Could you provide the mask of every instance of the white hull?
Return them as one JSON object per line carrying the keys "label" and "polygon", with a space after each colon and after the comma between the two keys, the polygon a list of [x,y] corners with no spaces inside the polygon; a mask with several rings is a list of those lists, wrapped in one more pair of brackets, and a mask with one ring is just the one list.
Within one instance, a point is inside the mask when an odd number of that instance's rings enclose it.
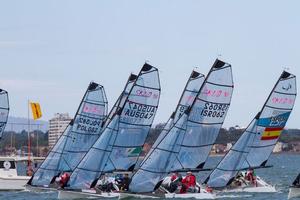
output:
{"label": "white hull", "polygon": [[257,182],[257,186],[253,185],[248,185],[232,188],[228,188],[221,192],[243,192],[260,193],[273,193],[277,192],[274,186],[270,185],[264,181],[259,177],[257,176],[256,180]]}
{"label": "white hull", "polygon": [[37,186],[25,185],[26,190],[32,192],[40,193],[49,192],[57,192],[57,189],[56,188],[42,187]]}
{"label": "white hull", "polygon": [[214,195],[210,193],[186,193],[184,194],[168,193],[160,195],[158,195],[152,194],[154,195],[148,194],[140,194],[124,193],[120,193],[120,195],[119,199],[124,199],[132,197],[137,198],[168,198],[166,199],[173,198],[178,198],[183,199],[187,198],[202,199],[215,199],[215,195]]}
{"label": "white hull", "polygon": [[290,187],[288,197],[288,199],[298,197],[300,197],[300,188],[298,187]]}
{"label": "white hull", "polygon": [[14,178],[4,178],[0,177],[0,191],[7,191],[11,190],[16,191],[25,190],[25,186],[28,181],[30,178],[31,177],[21,178],[16,177]]}
{"label": "white hull", "polygon": [[97,198],[118,198],[119,196],[119,194],[117,193],[108,193],[104,192],[100,194],[98,194],[94,191],[96,190],[85,190],[81,192],[79,191],[62,190],[58,190],[58,199],[74,199]]}

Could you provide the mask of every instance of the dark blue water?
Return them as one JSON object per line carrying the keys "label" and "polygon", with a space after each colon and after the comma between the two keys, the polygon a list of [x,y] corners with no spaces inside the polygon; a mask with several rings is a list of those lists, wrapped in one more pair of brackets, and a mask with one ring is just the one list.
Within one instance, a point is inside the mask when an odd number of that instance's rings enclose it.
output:
{"label": "dark blue water", "polygon": [[[225,199],[265,200],[270,200],[268,199],[277,200],[282,200],[287,199],[288,189],[290,184],[300,171],[300,155],[294,154],[282,154],[278,155],[272,155],[270,159],[268,164],[274,166],[273,168],[269,168],[256,170],[257,175],[259,176],[269,183],[275,186],[278,192],[276,193],[271,193],[267,194],[261,193],[260,194],[240,193],[231,194],[226,197],[222,198],[217,198],[222,200]],[[57,199],[57,193],[42,193],[20,192],[0,192],[0,200],[12,200],[10,199],[19,200],[52,200]],[[214,157],[208,162],[208,167],[215,165],[219,161],[221,157]],[[205,174],[202,174],[201,177],[205,177]]]}

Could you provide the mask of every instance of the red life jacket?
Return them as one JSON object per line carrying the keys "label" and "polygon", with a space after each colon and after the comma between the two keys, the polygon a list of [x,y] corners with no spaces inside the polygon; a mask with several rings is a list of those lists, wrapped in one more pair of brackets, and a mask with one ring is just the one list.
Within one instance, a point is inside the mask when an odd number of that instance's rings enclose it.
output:
{"label": "red life jacket", "polygon": [[190,187],[195,187],[196,185],[196,178],[192,173],[191,175],[187,175],[183,180],[182,183],[186,185],[188,189]]}
{"label": "red life jacket", "polygon": [[69,173],[64,173],[61,177],[60,183],[62,187],[63,186],[69,181],[70,177]]}

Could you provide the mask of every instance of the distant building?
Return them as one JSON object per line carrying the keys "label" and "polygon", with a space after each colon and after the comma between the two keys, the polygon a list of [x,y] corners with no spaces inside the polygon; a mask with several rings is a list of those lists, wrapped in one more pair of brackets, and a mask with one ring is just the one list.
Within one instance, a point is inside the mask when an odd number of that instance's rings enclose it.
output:
{"label": "distant building", "polygon": [[56,142],[65,129],[68,125],[72,119],[73,118],[70,118],[68,113],[56,113],[54,117],[55,118],[50,119],[49,122],[49,129],[48,140],[49,148],[52,148],[53,146]]}

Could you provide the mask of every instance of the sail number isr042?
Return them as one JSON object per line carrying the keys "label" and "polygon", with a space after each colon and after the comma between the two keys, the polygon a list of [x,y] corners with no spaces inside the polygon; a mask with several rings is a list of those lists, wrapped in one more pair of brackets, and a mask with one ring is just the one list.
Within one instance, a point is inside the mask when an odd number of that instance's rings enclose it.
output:
{"label": "sail number isr042", "polygon": [[203,111],[202,109],[200,116],[201,115],[205,117],[222,118],[226,112],[229,106],[230,105],[225,104],[221,104],[215,103],[206,102],[204,105]]}

